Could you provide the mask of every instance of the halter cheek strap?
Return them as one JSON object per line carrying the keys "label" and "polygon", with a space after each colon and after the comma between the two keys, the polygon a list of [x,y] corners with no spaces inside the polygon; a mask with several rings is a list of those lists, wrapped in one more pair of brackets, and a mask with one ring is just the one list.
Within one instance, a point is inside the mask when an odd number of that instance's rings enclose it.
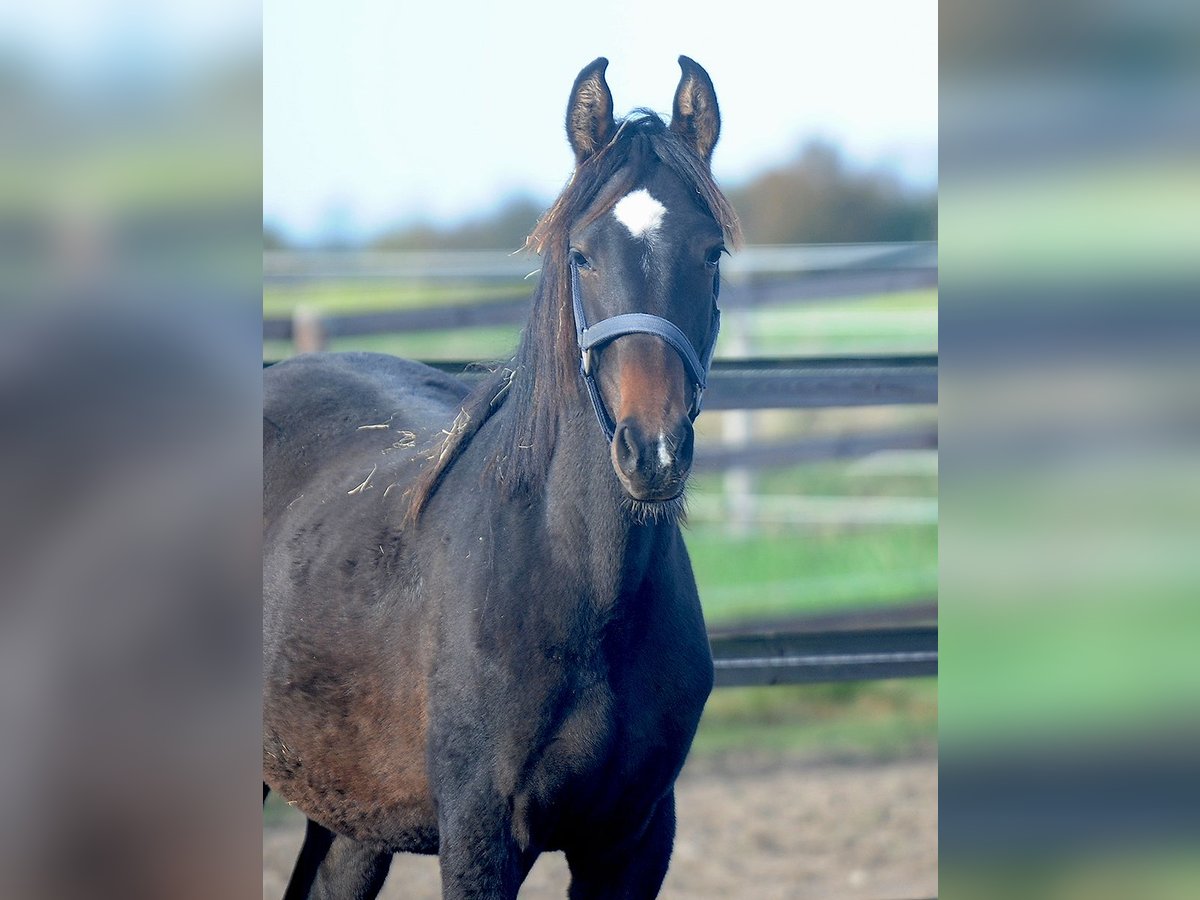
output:
{"label": "halter cheek strap", "polygon": [[712,322],[709,340],[702,357],[698,355],[689,339],[675,324],[661,317],[645,313],[624,313],[604,319],[589,327],[582,307],[578,265],[572,260],[570,266],[571,294],[581,359],[580,370],[588,391],[597,420],[610,443],[615,433],[615,425],[602,400],[597,382],[592,351],[622,336],[637,333],[649,334],[661,338],[678,353],[695,390],[688,417],[693,421],[699,415],[720,327],[720,311],[716,303],[719,292],[719,275],[714,276]]}

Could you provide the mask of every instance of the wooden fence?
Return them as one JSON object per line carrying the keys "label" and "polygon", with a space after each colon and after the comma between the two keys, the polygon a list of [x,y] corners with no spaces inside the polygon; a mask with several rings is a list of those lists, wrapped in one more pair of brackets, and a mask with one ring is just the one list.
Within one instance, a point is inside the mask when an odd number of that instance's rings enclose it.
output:
{"label": "wooden fence", "polygon": [[[386,333],[521,324],[528,314],[528,296],[514,296],[512,290],[536,269],[536,260],[526,256],[483,251],[439,253],[267,253],[264,257],[264,282],[272,286],[323,283],[375,283],[465,284],[489,286],[497,291],[467,303],[321,317],[301,306],[293,317],[264,319],[264,339],[295,341],[299,350],[319,350],[331,338]],[[934,287],[937,283],[937,245],[933,243],[749,247],[722,264],[722,307],[731,311],[795,302],[832,299]]]}

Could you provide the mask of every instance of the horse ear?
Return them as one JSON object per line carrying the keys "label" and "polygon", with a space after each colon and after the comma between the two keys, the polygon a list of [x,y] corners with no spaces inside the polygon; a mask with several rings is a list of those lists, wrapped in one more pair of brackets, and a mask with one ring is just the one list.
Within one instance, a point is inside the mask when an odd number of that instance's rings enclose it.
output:
{"label": "horse ear", "polygon": [[706,70],[689,57],[682,55],[677,59],[683,73],[675,95],[670,129],[688,142],[704,161],[709,161],[720,133],[720,118],[716,95],[712,82]]}
{"label": "horse ear", "polygon": [[615,129],[612,95],[603,75],[609,62],[605,57],[599,57],[583,69],[576,79],[571,92],[566,119],[566,126],[569,142],[575,154],[577,166],[592,156],[608,143]]}

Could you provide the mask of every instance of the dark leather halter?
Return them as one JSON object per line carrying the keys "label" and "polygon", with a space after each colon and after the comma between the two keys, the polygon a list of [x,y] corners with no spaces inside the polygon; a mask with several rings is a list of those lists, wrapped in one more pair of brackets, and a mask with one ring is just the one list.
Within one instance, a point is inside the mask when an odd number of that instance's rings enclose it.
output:
{"label": "dark leather halter", "polygon": [[702,356],[698,354],[687,336],[673,323],[661,317],[646,313],[625,313],[606,318],[589,327],[584,313],[579,286],[579,269],[573,258],[570,263],[571,292],[581,361],[580,370],[588,390],[597,420],[610,443],[615,435],[615,424],[604,405],[597,383],[592,351],[622,336],[638,333],[653,335],[662,339],[678,353],[694,387],[693,399],[689,410],[689,417],[693,422],[699,415],[720,327],[720,311],[717,305],[720,282],[719,272],[713,276],[712,319],[709,340]]}

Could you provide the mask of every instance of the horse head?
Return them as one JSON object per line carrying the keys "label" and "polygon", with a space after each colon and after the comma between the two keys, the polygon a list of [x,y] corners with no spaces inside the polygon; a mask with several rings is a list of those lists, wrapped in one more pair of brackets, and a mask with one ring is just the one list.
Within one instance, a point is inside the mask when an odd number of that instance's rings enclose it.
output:
{"label": "horse head", "polygon": [[718,297],[720,256],[725,252],[726,227],[717,218],[696,182],[711,185],[710,158],[721,128],[717,100],[709,75],[690,58],[680,57],[682,76],[674,97],[672,119],[666,128],[654,117],[661,134],[652,151],[606,160],[605,155],[634,145],[620,140],[621,129],[646,125],[649,119],[632,117],[619,125],[614,118],[612,96],[604,76],[607,60],[599,58],[581,71],[572,89],[566,119],[568,138],[577,162],[573,181],[595,176],[597,168],[611,174],[593,202],[566,228],[573,308],[580,354],[580,368],[602,428],[610,442],[611,464],[624,490],[637,502],[671,501],[682,493],[692,462],[694,442],[693,421],[698,414],[719,325]]}

